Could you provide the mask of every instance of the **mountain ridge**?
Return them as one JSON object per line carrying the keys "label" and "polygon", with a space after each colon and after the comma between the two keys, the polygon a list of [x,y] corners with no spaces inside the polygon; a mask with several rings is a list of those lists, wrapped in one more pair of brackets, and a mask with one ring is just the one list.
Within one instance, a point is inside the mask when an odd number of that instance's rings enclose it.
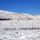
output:
{"label": "mountain ridge", "polygon": [[[40,18],[39,19],[40,15],[35,15],[34,17],[33,15],[30,14],[27,14],[25,13],[25,14],[22,13],[21,15],[20,13],[10,12],[10,11],[4,11],[4,10],[0,10],[0,18],[10,18],[10,19],[13,19],[14,18],[17,19],[20,16],[21,19],[26,19],[29,18],[29,19],[40,20]],[[15,18],[16,17],[16,18]]]}

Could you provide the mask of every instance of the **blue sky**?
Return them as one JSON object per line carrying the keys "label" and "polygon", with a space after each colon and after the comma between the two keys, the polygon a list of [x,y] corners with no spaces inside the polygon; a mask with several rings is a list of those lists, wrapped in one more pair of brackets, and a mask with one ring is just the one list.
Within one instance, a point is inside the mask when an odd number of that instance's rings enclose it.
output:
{"label": "blue sky", "polygon": [[22,13],[28,13],[34,15],[40,14],[40,0],[0,0],[0,10],[13,11],[11,12]]}

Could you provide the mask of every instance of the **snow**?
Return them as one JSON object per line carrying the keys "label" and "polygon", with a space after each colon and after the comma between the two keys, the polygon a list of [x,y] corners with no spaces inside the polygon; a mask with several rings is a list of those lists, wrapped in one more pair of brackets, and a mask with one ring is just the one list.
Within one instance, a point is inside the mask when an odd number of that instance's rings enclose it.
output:
{"label": "snow", "polygon": [[[40,15],[35,15],[35,16],[28,14],[21,14],[12,12],[1,10],[0,11],[0,19],[4,19],[4,20],[0,20],[0,39],[5,40],[40,40]],[[23,30],[19,28],[25,28],[26,30],[23,29]],[[10,30],[5,30],[8,28]],[[8,20],[9,18],[11,20]],[[34,27],[35,29],[36,30],[33,29]],[[6,18],[7,20],[5,20]],[[13,30],[13,28],[14,28],[14,29]],[[31,29],[32,29],[32,30],[31,31]]]}

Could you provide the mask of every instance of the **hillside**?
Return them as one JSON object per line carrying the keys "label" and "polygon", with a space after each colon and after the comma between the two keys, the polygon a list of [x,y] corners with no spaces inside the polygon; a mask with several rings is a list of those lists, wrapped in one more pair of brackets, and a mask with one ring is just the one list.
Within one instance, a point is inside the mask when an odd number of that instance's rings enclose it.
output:
{"label": "hillside", "polygon": [[[40,15],[35,15],[35,16],[28,14],[22,14],[24,13],[21,14],[12,12],[0,10],[0,24],[1,22],[0,26],[1,24],[0,28],[1,26],[4,27],[8,27],[9,26],[10,27],[23,28],[40,28]],[[4,25],[5,25],[6,26],[4,26]],[[12,26],[10,26],[10,25],[11,25]]]}
{"label": "hillside", "polygon": [[40,15],[36,15],[34,16],[26,13],[26,14],[21,13],[23,14],[21,14],[13,12],[6,11],[0,10],[0,40],[40,40]]}

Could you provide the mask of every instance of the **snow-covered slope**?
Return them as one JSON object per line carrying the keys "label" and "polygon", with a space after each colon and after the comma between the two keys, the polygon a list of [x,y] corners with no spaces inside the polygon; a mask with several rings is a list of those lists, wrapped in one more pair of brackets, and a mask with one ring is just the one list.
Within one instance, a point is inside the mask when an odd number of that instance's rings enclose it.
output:
{"label": "snow-covered slope", "polygon": [[[18,29],[25,28],[40,28],[40,15],[35,15],[35,16],[28,14],[21,14],[12,12],[0,10],[0,27],[3,28],[7,28],[5,27],[9,28],[7,27],[11,28],[15,28],[17,29],[20,28]],[[6,19],[6,20],[5,21],[5,19]],[[8,20],[9,19],[11,20]]]}
{"label": "snow-covered slope", "polygon": [[[12,12],[0,10],[0,40],[40,40],[40,29],[39,31],[40,27],[40,15],[35,15],[35,16],[28,14],[22,14],[24,13],[21,14]],[[9,21],[9,19],[10,19],[10,20]],[[32,29],[32,30],[31,31],[31,29]],[[37,30],[34,30],[35,29]],[[15,30],[15,31],[14,32],[14,30]]]}
{"label": "snow-covered slope", "polygon": [[[32,19],[36,19],[36,17],[29,14],[23,14],[15,13],[7,11],[0,10],[0,18],[5,18],[5,19],[9,18],[12,19],[10,18],[15,19],[25,20],[30,19],[28,20]],[[38,16],[37,15],[37,17],[38,17]]]}

